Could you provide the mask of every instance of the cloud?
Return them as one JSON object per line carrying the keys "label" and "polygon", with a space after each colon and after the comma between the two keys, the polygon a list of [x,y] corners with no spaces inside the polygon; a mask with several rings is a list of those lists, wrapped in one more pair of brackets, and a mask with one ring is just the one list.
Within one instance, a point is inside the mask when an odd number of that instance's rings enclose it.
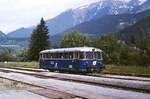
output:
{"label": "cloud", "polygon": [[0,14],[1,12],[0,19],[0,30],[5,31],[3,32],[7,32],[6,33],[21,27],[28,27],[34,25],[36,25],[39,21],[41,17],[44,17],[45,19],[49,19],[53,17],[70,8],[76,8],[80,6],[94,2],[99,1],[100,0],[0,0]]}

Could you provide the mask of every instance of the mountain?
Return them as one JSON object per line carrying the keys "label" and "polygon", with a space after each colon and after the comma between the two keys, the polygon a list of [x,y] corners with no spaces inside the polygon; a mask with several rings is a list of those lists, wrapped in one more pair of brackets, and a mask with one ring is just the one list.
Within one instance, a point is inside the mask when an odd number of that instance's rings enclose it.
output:
{"label": "mountain", "polygon": [[7,37],[12,38],[26,38],[30,37],[33,30],[32,28],[27,28],[21,27],[23,28],[20,28],[7,34]]}
{"label": "mountain", "polygon": [[65,31],[63,33],[67,32],[76,31],[88,34],[89,35],[100,35],[106,33],[112,33],[117,32],[126,27],[130,26],[134,24],[138,21],[146,17],[146,16],[150,16],[150,10],[145,11],[140,13],[134,14],[125,14],[113,15],[109,15],[96,19],[80,24]]}
{"label": "mountain", "polygon": [[0,32],[0,38],[3,38],[7,36],[1,31]]}
{"label": "mountain", "polygon": [[[71,9],[62,13],[56,17],[52,19],[48,20],[47,19],[47,23],[46,21],[48,27],[50,31],[51,36],[52,35],[60,33],[65,30],[70,28],[74,26],[90,20],[106,15],[111,14],[118,14],[123,13],[127,10],[126,9],[118,8],[121,6],[124,6],[125,2],[121,1],[118,0],[118,2],[114,2],[114,0],[102,0],[102,1],[95,3],[94,3],[90,5],[83,6],[76,9]],[[116,7],[117,11],[113,9],[115,9]],[[120,6],[118,6],[119,4]]]}
{"label": "mountain", "polygon": [[82,23],[95,19],[102,17],[106,15],[116,15],[120,14],[129,13],[135,8],[144,3],[138,0],[132,0],[128,2],[124,0],[101,0],[101,1],[88,5],[82,6],[76,9],[71,9],[67,11],[66,11],[54,18],[49,20],[47,20],[47,24],[51,34],[52,35],[60,33],[65,30]]}
{"label": "mountain", "polygon": [[[140,0],[128,0],[130,1],[122,0],[99,0],[101,1],[92,4],[83,6],[76,9],[71,9],[66,11],[55,17],[51,19],[46,21],[48,28],[51,36],[56,35],[63,32],[64,31],[70,28],[85,22],[95,19],[97,19],[104,16],[109,15],[115,15],[129,13],[134,12],[133,8],[139,9],[137,8],[144,4],[144,2]],[[22,30],[22,28],[7,34],[11,37],[28,37],[32,34],[30,34],[31,29],[23,28]],[[137,11],[136,9],[135,12]]]}
{"label": "mountain", "polygon": [[144,36],[145,37],[149,36],[150,38],[150,15],[149,17],[145,17],[145,18],[139,21],[133,25],[126,28],[120,31],[117,35],[120,39],[125,40],[127,40],[132,39],[136,37],[140,37]]}
{"label": "mountain", "polygon": [[123,28],[124,26],[129,25],[132,23],[132,15],[128,14],[122,14],[120,15],[108,15],[95,20],[92,20],[78,25],[65,31],[64,30],[64,34],[66,32],[76,31],[88,34],[89,35],[99,35],[104,33],[108,33],[117,32],[118,30]]}

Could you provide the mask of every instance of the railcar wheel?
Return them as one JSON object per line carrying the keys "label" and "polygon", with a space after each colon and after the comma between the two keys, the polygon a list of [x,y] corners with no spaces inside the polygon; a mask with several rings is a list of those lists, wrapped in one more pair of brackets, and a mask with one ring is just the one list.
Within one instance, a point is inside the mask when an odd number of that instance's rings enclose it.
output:
{"label": "railcar wheel", "polygon": [[54,72],[56,70],[52,69],[49,69],[48,68],[49,72]]}

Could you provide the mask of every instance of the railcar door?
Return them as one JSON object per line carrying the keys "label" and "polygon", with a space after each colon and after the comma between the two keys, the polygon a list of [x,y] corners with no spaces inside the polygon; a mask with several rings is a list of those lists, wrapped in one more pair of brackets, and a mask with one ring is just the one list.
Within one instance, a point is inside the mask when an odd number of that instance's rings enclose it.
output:
{"label": "railcar door", "polygon": [[80,67],[79,60],[79,52],[73,52],[73,59],[72,57],[73,61],[72,59],[73,63],[73,64],[75,71],[79,71]]}

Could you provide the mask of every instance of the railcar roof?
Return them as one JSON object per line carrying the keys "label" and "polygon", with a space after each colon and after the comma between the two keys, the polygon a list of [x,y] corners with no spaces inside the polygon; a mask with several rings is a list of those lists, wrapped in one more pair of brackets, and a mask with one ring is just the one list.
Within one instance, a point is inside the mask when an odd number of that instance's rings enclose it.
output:
{"label": "railcar roof", "polygon": [[44,50],[39,53],[49,53],[62,52],[89,52],[94,50],[95,51],[102,52],[102,50],[92,47],[76,47],[72,48],[66,48],[52,49]]}

